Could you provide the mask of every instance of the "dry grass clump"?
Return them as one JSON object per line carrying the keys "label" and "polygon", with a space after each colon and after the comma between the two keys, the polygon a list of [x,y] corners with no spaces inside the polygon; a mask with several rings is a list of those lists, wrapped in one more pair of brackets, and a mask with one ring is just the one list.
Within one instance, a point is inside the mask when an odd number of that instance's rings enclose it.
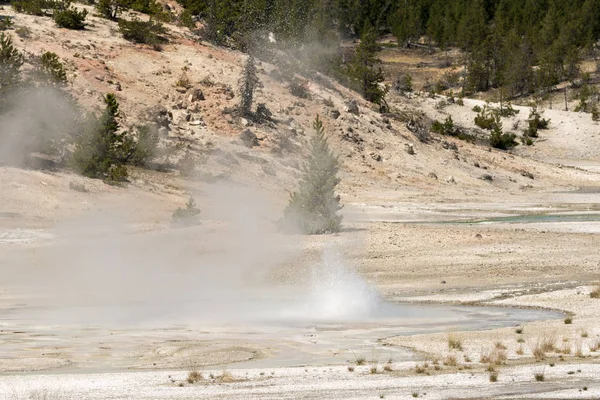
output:
{"label": "dry grass clump", "polygon": [[591,291],[590,296],[592,298],[600,298],[600,286],[597,286]]}
{"label": "dry grass clump", "polygon": [[[215,375],[211,373],[209,376],[211,380],[218,382],[222,382],[224,383],[231,382],[235,382],[236,380],[232,374],[232,373],[226,370],[223,370],[220,375]],[[263,375],[263,373],[260,374]]]}
{"label": "dry grass clump", "polygon": [[377,374],[378,370],[378,366],[376,365],[372,365],[369,370],[371,374]]}
{"label": "dry grass clump", "polygon": [[424,364],[416,364],[415,367],[415,371],[417,374],[421,374],[425,373],[428,367],[428,364],[426,363],[422,363]]}
{"label": "dry grass clump", "polygon": [[463,347],[462,338],[455,333],[450,333],[448,336],[448,345],[449,349],[454,350],[462,351]]}
{"label": "dry grass clump", "polygon": [[186,380],[189,384],[194,384],[203,380],[204,380],[204,378],[202,374],[200,372],[196,371],[193,371],[189,372],[187,377]]}
{"label": "dry grass clump", "polygon": [[358,356],[355,361],[356,363],[356,365],[364,365],[366,362],[366,358],[362,356]]}
{"label": "dry grass clump", "polygon": [[545,369],[543,368],[535,371],[534,372],[534,377],[536,381],[541,382],[545,380],[545,375],[544,373]]}
{"label": "dry grass clump", "polygon": [[456,357],[457,356],[451,355],[449,355],[445,357],[443,361],[443,364],[447,366],[457,366],[458,364]]}
{"label": "dry grass clump", "polygon": [[596,339],[596,340],[592,342],[589,344],[590,352],[595,352],[600,350],[600,339]]}
{"label": "dry grass clump", "polygon": [[583,350],[583,346],[581,342],[582,341],[578,341],[575,346],[575,356],[580,358],[584,358]]}
{"label": "dry grass clump", "polygon": [[393,371],[392,364],[390,363],[386,363],[383,368],[384,370],[384,371],[388,372],[392,372]]}
{"label": "dry grass clump", "polygon": [[488,353],[482,353],[480,357],[480,362],[486,364],[502,365],[506,363],[507,359],[507,355],[505,350],[496,347]]}
{"label": "dry grass clump", "polygon": [[494,343],[496,349],[502,350],[506,350],[507,348],[501,341],[497,341],[496,343],[495,341],[495,345]]}
{"label": "dry grass clump", "polygon": [[355,368],[354,366],[348,366],[347,368],[349,372],[354,372]]}
{"label": "dry grass clump", "polygon": [[516,350],[516,354],[518,355],[522,355],[524,354],[524,350],[523,345],[520,345],[518,349]]}

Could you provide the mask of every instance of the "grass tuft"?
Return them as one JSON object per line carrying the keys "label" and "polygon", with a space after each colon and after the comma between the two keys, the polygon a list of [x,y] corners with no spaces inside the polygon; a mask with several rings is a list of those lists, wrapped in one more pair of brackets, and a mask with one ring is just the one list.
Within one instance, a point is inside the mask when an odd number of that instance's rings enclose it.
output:
{"label": "grass tuft", "polygon": [[204,378],[202,374],[200,372],[196,371],[191,371],[190,373],[189,371],[186,381],[190,384],[194,384],[203,380]]}
{"label": "grass tuft", "polygon": [[600,298],[600,286],[598,286],[591,291],[590,296],[592,298]]}
{"label": "grass tuft", "polygon": [[463,346],[462,339],[455,333],[450,333],[448,336],[448,345],[449,349],[453,349],[455,350],[462,351],[463,350]]}

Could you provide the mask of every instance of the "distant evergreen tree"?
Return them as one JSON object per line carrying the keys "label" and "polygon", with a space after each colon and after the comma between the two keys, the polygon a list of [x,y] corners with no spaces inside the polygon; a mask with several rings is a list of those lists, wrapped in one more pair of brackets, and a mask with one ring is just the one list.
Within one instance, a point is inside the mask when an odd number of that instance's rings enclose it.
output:
{"label": "distant evergreen tree", "polygon": [[246,61],[239,84],[240,100],[238,107],[239,116],[250,116],[252,113],[252,105],[254,96],[254,92],[259,82],[255,61],[253,56],[249,56]]}
{"label": "distant evergreen tree", "polygon": [[339,196],[335,194],[335,189],[340,180],[337,176],[339,169],[339,159],[330,150],[325,136],[322,122],[317,115],[314,124],[315,134],[311,139],[309,147],[309,155],[302,169],[302,177],[297,192],[292,193],[288,205],[284,211],[283,224],[286,229],[291,230],[297,229],[306,234],[320,234],[340,232],[342,217],[336,213],[341,209]]}
{"label": "distant evergreen tree", "polygon": [[384,81],[383,71],[376,64],[380,61],[376,58],[376,54],[379,48],[376,41],[376,34],[372,26],[367,26],[363,31],[360,43],[356,50],[355,56],[349,67],[349,75],[356,85],[359,91],[365,99],[383,107],[385,106],[385,100],[384,98],[388,91],[387,87],[383,88],[379,85]]}

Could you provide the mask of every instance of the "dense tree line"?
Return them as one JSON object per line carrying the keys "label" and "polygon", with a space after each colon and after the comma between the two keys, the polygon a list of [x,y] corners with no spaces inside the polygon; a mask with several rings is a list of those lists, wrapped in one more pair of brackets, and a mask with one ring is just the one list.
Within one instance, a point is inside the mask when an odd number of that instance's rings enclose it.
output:
{"label": "dense tree line", "polygon": [[572,80],[578,76],[578,67],[582,50],[591,49],[600,36],[600,0],[594,0],[319,0],[177,0],[191,13],[203,19],[211,36],[217,41],[232,38],[244,39],[257,30],[268,30],[281,39],[302,42],[308,39],[317,38],[322,41],[345,38],[358,38],[373,26],[377,34],[393,33],[401,43],[425,41],[442,49],[457,47],[465,51],[465,63],[466,70],[465,91],[481,91],[500,86],[508,88],[506,96],[516,96],[540,89],[548,90],[562,80]]}

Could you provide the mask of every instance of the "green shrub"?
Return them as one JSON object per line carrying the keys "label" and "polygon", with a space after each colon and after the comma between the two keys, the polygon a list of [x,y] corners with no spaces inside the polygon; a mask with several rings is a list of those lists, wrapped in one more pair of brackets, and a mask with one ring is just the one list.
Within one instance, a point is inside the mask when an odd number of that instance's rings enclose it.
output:
{"label": "green shrub", "polygon": [[86,9],[81,11],[73,8],[66,8],[64,9],[56,9],[53,14],[53,18],[56,23],[59,27],[69,29],[76,30],[80,30],[85,28],[85,19],[88,13]]}
{"label": "green shrub", "polygon": [[172,218],[173,222],[177,224],[184,225],[192,225],[198,223],[198,216],[201,212],[196,206],[194,199],[190,197],[187,203],[185,208],[179,208],[173,213]]}
{"label": "green shrub", "polygon": [[498,112],[501,117],[511,117],[516,115],[521,111],[516,109],[515,109],[511,106],[513,105],[509,103],[507,104],[509,105],[503,106],[498,110],[495,111]]}
{"label": "green shrub", "polygon": [[494,123],[495,117],[493,111],[489,109],[486,104],[483,108],[481,108],[474,120],[475,125],[483,129],[492,130]]}
{"label": "green shrub", "polygon": [[128,8],[130,1],[128,0],[99,0],[96,6],[97,10],[102,17],[112,20],[116,20],[118,16],[123,10]]}
{"label": "green shrub", "polygon": [[180,14],[178,18],[179,22],[180,25],[188,28],[189,29],[194,29],[196,28],[196,24],[194,21],[192,13],[188,10],[186,9]]}
{"label": "green shrub", "polygon": [[472,111],[476,112],[478,113],[482,111],[482,109],[479,105],[475,105],[472,109]]}
{"label": "green shrub", "polygon": [[538,110],[537,106],[533,106],[530,112],[529,119],[527,120],[528,126],[524,133],[527,137],[538,138],[538,130],[542,129],[548,129],[550,120],[545,119],[541,118],[541,115]]}
{"label": "green shrub", "polygon": [[[24,62],[23,54],[16,49],[13,44],[12,37],[0,31],[0,92],[15,86],[18,85],[21,80],[21,73],[20,69]],[[0,104],[2,101],[2,96],[0,96]]]}
{"label": "green shrub", "polygon": [[142,21],[137,18],[135,18],[130,21],[122,20],[119,21],[119,29],[122,34],[124,39],[137,43],[158,46],[162,43],[166,42],[165,38],[161,36],[167,32],[163,25],[159,22],[149,21]]}
{"label": "green shrub", "polygon": [[475,138],[471,135],[462,131],[459,127],[455,126],[451,117],[452,116],[448,116],[442,124],[436,120],[431,127],[431,131],[443,135],[455,137],[461,140],[469,141],[470,142],[474,142]]}
{"label": "green shrub", "polygon": [[38,73],[40,77],[40,80],[48,84],[57,84],[59,85],[68,83],[65,69],[57,54],[50,52],[44,52],[38,61]]}
{"label": "green shrub", "polygon": [[515,139],[516,139],[516,135],[512,133],[504,133],[502,129],[502,124],[500,120],[500,116],[496,114],[493,116],[492,127],[490,137],[490,145],[495,148],[506,150],[510,149],[514,147],[518,144]]}
{"label": "green shrub", "polygon": [[6,18],[0,19],[0,31],[3,31],[9,29],[13,27],[13,23],[11,18],[7,17]]}
{"label": "green shrub", "polygon": [[58,2],[54,0],[13,0],[11,4],[14,10],[18,12],[32,15],[41,16],[46,15],[46,10],[55,8]]}

